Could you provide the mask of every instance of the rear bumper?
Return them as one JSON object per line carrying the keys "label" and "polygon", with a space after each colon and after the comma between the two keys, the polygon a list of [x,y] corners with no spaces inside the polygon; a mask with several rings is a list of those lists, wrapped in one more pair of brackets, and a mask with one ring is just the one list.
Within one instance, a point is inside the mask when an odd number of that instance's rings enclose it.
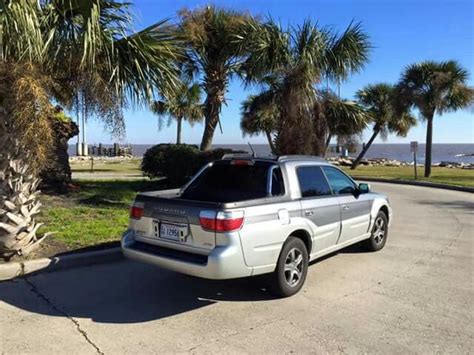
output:
{"label": "rear bumper", "polygon": [[214,248],[208,256],[179,252],[172,249],[157,247],[150,244],[135,241],[133,230],[128,230],[123,234],[121,245],[122,251],[125,257],[135,260],[151,264],[182,273],[208,279],[227,279],[252,276],[252,268],[245,265],[242,250],[239,241],[235,240],[230,244],[224,247],[219,246]]}

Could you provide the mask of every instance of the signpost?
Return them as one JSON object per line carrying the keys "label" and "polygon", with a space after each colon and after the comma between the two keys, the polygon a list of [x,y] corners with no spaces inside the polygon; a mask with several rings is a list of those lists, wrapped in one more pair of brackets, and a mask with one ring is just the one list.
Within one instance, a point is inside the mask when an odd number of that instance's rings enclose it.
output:
{"label": "signpost", "polygon": [[413,152],[414,160],[414,168],[415,180],[417,180],[417,162],[416,157],[418,149],[418,143],[417,141],[414,141],[410,142],[410,147],[412,154]]}

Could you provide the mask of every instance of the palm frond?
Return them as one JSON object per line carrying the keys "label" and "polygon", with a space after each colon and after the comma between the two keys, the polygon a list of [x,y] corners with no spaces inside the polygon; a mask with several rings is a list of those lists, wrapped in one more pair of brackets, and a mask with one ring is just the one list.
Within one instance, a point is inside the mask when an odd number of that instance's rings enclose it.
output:
{"label": "palm frond", "polygon": [[266,90],[257,95],[251,95],[241,103],[241,120],[240,125],[243,133],[251,136],[267,132],[277,132],[277,126],[278,111],[277,100],[277,92],[270,90]]}
{"label": "palm frond", "polygon": [[364,30],[361,23],[356,23],[352,22],[341,35],[334,34],[330,42],[326,55],[326,60],[327,64],[326,71],[328,77],[337,81],[346,80],[350,74],[360,71],[367,62],[370,51],[372,47],[368,35]]}
{"label": "palm frond", "polygon": [[22,60],[26,60],[32,62],[42,62],[44,59],[45,40],[40,27],[42,13],[41,9],[36,2],[28,0],[17,0],[13,1],[7,0],[0,3],[0,60],[7,60],[11,61]]}
{"label": "palm frond", "polygon": [[329,92],[325,91],[321,93],[321,101],[323,109],[323,114],[328,126],[330,135],[345,136],[349,136],[361,133],[365,129],[372,118],[369,112],[364,107],[353,101],[341,99],[336,95]]}
{"label": "palm frond", "polygon": [[473,102],[473,89],[467,85],[468,73],[458,62],[454,61],[440,62],[426,61],[407,66],[397,87],[398,94],[407,107],[417,107],[425,118],[430,117],[436,112],[440,114],[461,109],[466,108]]}

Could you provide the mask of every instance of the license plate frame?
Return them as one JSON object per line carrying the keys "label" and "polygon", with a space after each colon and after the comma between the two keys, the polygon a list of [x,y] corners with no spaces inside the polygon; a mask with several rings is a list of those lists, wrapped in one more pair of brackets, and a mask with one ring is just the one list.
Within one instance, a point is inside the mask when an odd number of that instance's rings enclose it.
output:
{"label": "license plate frame", "polygon": [[165,221],[153,221],[155,238],[156,237],[161,240],[170,241],[185,243],[188,232],[188,226],[184,224],[177,223]]}

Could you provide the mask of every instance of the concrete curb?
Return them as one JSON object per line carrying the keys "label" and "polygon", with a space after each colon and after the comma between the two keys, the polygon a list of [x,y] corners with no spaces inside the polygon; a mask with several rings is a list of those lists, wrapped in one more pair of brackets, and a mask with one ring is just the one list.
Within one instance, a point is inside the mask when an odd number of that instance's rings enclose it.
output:
{"label": "concrete curb", "polygon": [[120,247],[107,248],[109,249],[86,252],[82,252],[46,258],[37,259],[20,262],[0,264],[0,281],[4,281],[31,274],[41,272],[50,272],[72,268],[111,262],[121,260],[123,257]]}
{"label": "concrete curb", "polygon": [[470,193],[474,193],[474,188],[468,187],[449,185],[437,183],[425,182],[421,181],[401,180],[388,179],[368,177],[359,177],[354,177],[355,180],[374,182],[390,183],[394,184],[407,185],[427,187],[449,190],[466,192]]}

